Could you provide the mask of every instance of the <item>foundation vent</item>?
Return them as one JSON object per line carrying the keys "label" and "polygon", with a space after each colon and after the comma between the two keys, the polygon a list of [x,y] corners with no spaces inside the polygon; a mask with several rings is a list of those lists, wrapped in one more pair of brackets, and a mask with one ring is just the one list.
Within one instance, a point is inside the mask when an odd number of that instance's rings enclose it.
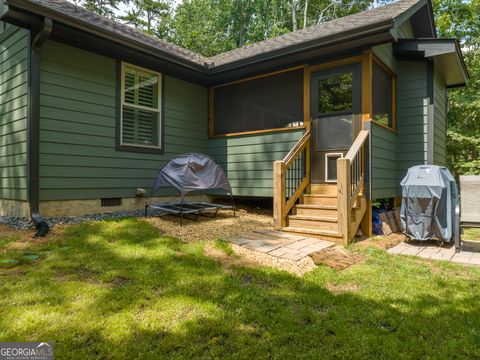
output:
{"label": "foundation vent", "polygon": [[121,206],[122,204],[122,198],[102,198],[101,201],[101,207],[112,207]]}

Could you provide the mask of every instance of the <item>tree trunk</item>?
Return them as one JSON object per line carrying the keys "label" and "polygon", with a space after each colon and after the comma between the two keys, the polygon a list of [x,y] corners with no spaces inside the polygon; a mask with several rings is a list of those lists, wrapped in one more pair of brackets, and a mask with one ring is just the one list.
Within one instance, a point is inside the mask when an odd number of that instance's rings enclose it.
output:
{"label": "tree trunk", "polygon": [[307,26],[307,20],[308,4],[308,0],[305,0],[304,9],[303,24],[303,28],[304,30]]}
{"label": "tree trunk", "polygon": [[293,31],[296,31],[297,29],[297,0],[292,0],[292,21]]}

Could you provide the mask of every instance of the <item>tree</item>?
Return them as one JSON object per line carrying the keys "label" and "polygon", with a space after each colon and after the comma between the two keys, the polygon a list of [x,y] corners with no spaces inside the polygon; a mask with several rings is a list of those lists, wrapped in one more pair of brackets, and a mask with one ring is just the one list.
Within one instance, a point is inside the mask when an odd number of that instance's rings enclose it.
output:
{"label": "tree", "polygon": [[119,5],[124,2],[122,0],[73,0],[78,5],[85,7],[85,8],[98,14],[104,16],[114,19],[116,18],[115,11],[118,10]]}
{"label": "tree", "polygon": [[208,56],[260,41],[338,17],[350,14],[367,9],[374,0],[186,0],[179,5],[173,20],[171,40],[177,44]]}
{"label": "tree", "polygon": [[461,0],[435,0],[434,5],[435,17],[439,36],[449,38],[456,38],[460,40],[466,63],[470,76],[469,85],[464,88],[449,90],[449,101],[447,143],[448,165],[455,175],[470,174],[480,174],[480,49],[480,29],[479,24],[480,0],[465,1]]}
{"label": "tree", "polygon": [[121,20],[147,33],[163,38],[168,35],[171,19],[170,20],[171,1],[145,0],[130,0],[129,4],[130,7],[126,15],[120,17]]}

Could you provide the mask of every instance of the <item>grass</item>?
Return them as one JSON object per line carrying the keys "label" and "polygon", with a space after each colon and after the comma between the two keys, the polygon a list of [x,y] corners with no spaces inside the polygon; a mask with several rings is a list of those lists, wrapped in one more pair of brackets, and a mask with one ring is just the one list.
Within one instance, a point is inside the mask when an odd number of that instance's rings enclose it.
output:
{"label": "grass", "polygon": [[480,228],[463,228],[464,232],[462,236],[462,239],[469,240],[480,240]]}
{"label": "grass", "polygon": [[[127,219],[122,221],[94,222],[68,228],[63,236],[44,244],[28,242],[19,247],[17,238],[0,238],[1,260],[16,258],[20,265],[10,269],[0,269],[0,341],[55,341],[56,358],[120,359],[195,358],[260,358],[287,359],[292,358],[331,359],[358,358],[413,359],[480,358],[480,269],[439,262],[429,262],[410,257],[392,256],[381,250],[370,248],[364,250],[366,261],[342,271],[321,267],[301,278],[271,268],[234,266],[218,263],[204,254],[204,242],[186,244],[177,239],[160,236],[157,229],[142,220]],[[231,248],[218,240],[213,246],[232,255]],[[24,258],[25,253],[39,255],[35,261]]]}

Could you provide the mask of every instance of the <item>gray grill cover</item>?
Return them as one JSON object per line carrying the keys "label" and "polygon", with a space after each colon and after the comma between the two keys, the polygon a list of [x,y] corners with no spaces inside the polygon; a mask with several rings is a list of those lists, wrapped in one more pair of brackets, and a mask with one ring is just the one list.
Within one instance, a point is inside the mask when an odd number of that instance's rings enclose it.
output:
{"label": "gray grill cover", "polygon": [[228,194],[232,194],[231,186],[222,168],[210,157],[206,155],[198,153],[186,153],[174,157],[165,165],[161,169],[158,174],[150,193],[152,195],[162,187],[172,187],[176,189],[181,193],[182,197],[189,192],[197,190],[218,189],[224,189]]}
{"label": "gray grill cover", "polygon": [[454,179],[448,168],[431,165],[419,165],[409,169],[406,176],[401,182],[402,190],[401,221],[403,229],[406,235],[413,239],[422,240],[439,239],[447,242],[453,240],[455,217],[455,207],[458,202],[458,190]]}

